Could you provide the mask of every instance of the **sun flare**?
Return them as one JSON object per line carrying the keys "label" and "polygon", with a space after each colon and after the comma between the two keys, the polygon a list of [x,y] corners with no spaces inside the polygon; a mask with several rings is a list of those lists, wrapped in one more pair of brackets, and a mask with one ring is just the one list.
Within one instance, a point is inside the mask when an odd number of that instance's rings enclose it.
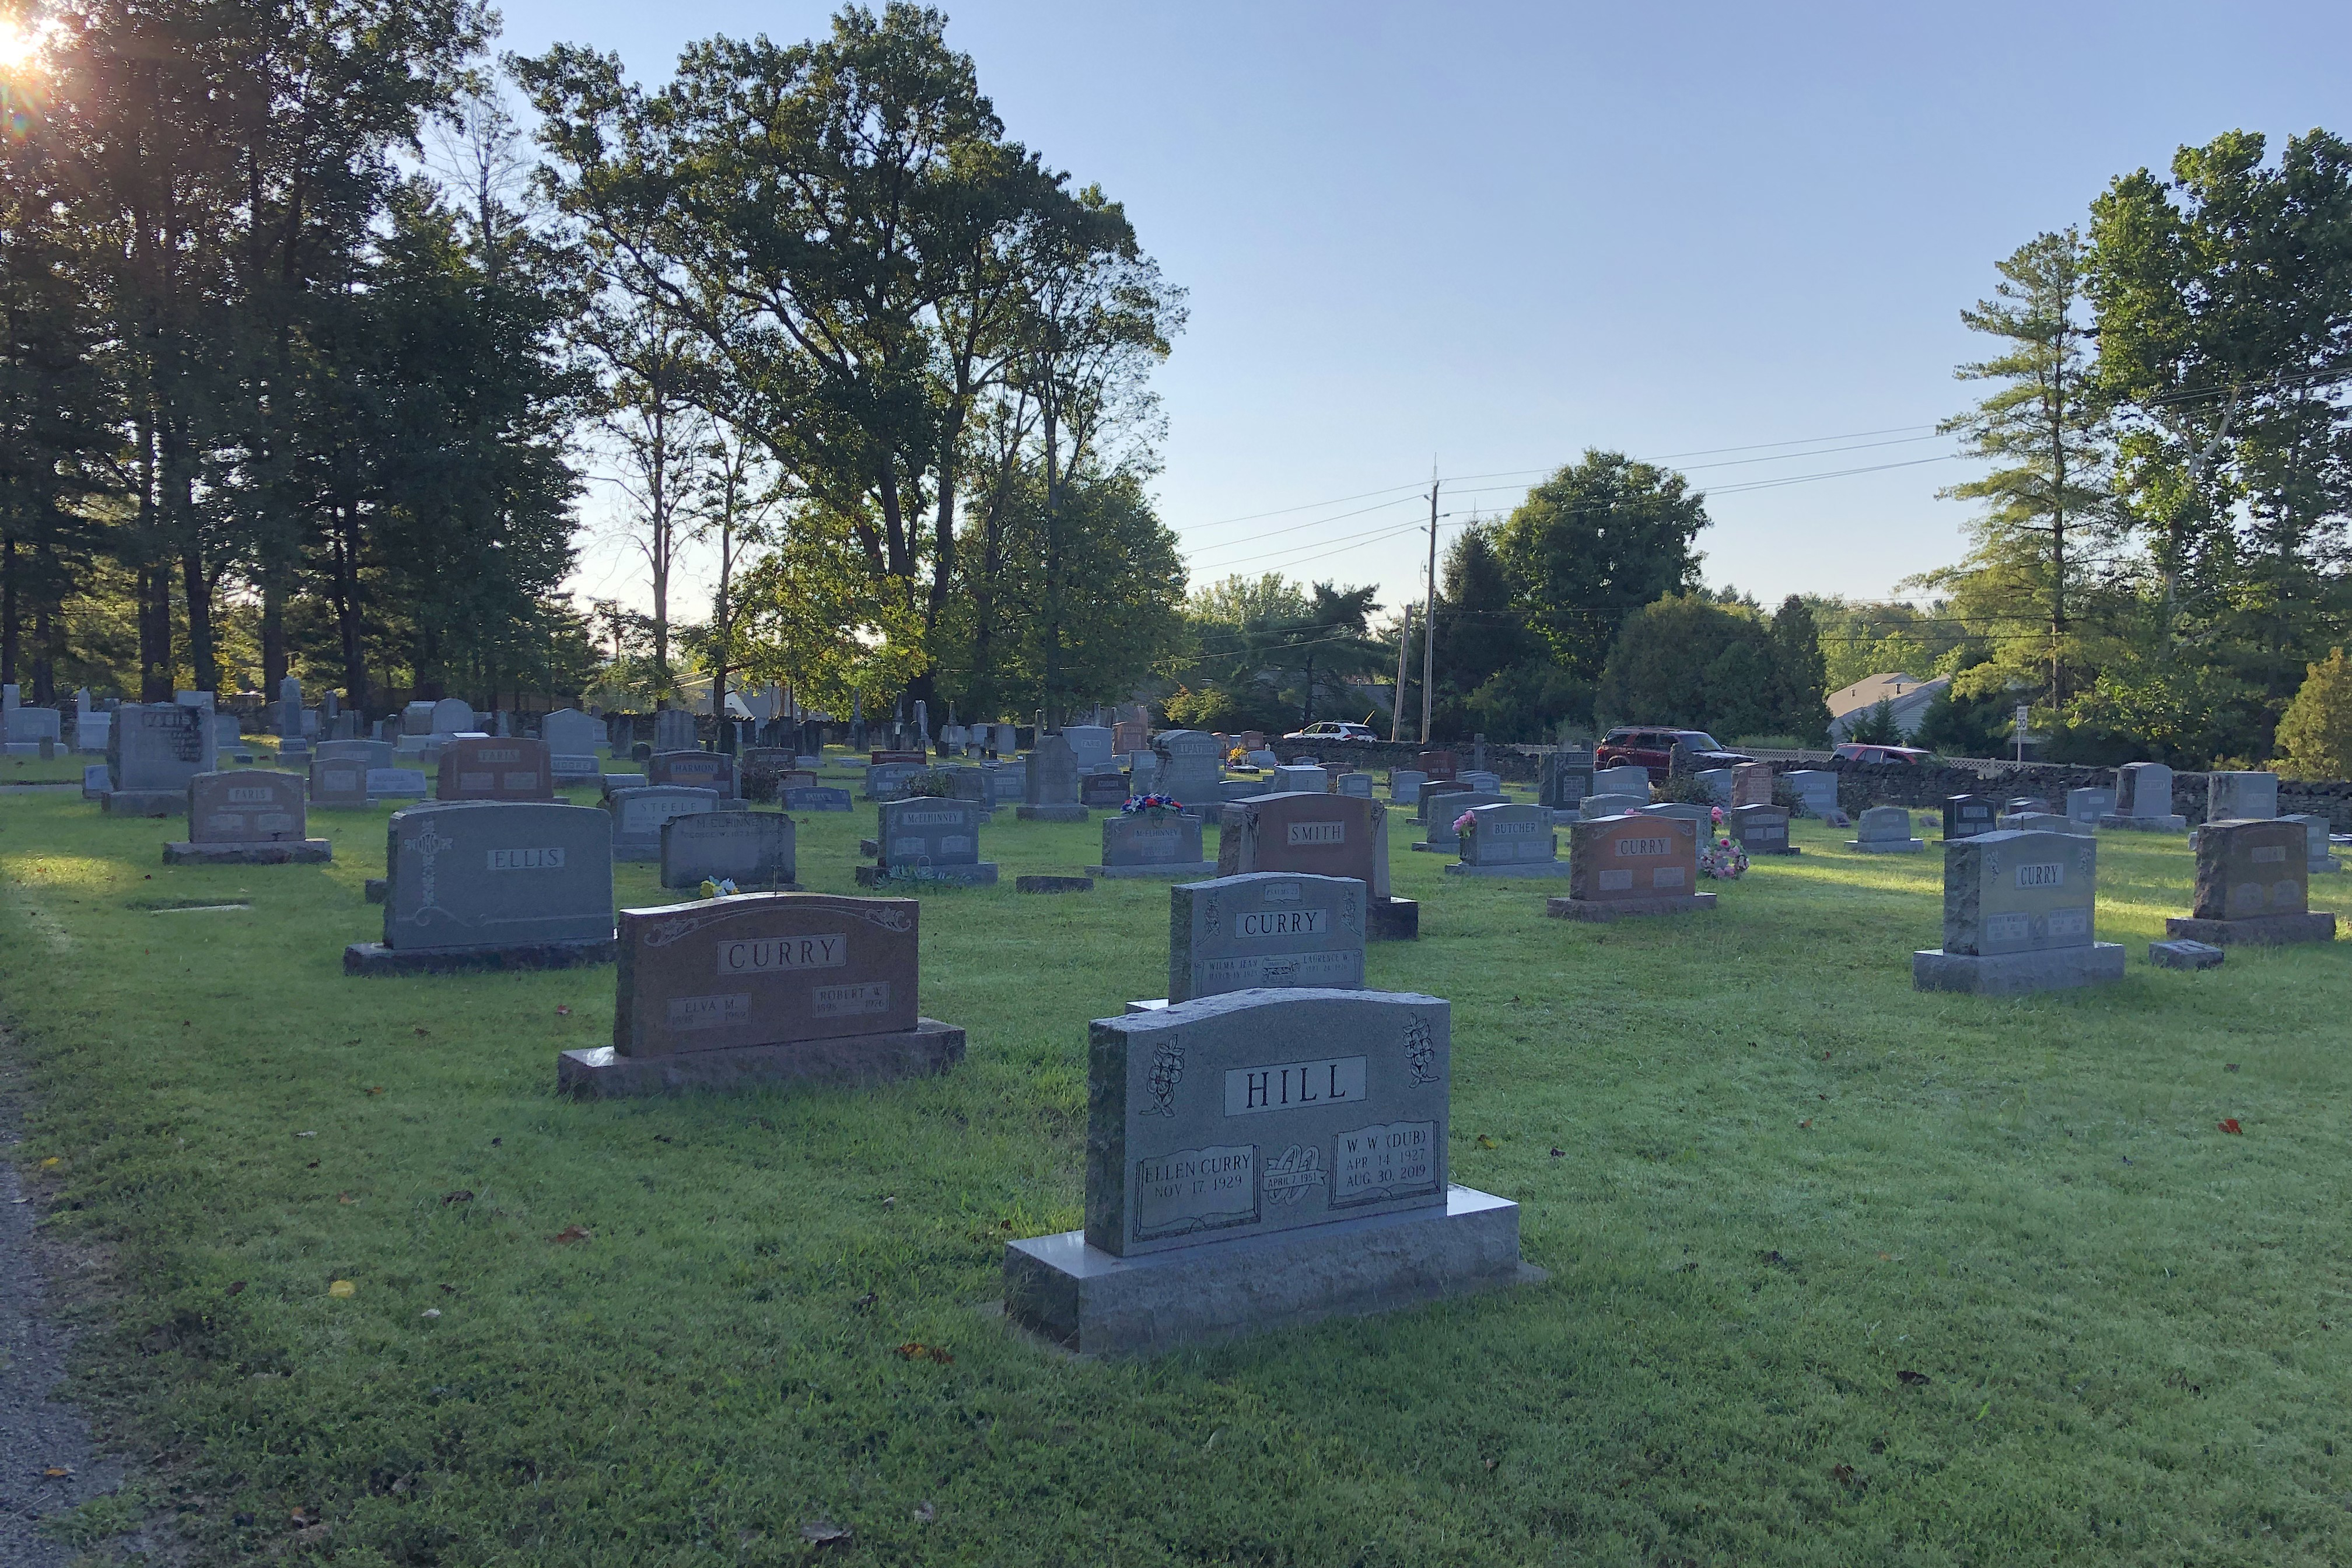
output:
{"label": "sun flare", "polygon": [[46,40],[41,29],[27,26],[15,16],[0,16],[0,70],[19,70],[34,64],[38,58]]}

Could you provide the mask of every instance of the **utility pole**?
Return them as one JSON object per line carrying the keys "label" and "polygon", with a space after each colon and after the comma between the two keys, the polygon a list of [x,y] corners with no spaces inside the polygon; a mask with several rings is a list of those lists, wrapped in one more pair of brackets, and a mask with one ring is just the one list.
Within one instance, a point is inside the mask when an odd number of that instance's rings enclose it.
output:
{"label": "utility pole", "polygon": [[1439,482],[1433,460],[1430,509],[1427,595],[1427,606],[1424,617],[1424,648],[1420,741],[1425,748],[1429,742],[1432,711],[1433,668],[1434,597],[1435,594],[1434,568]]}
{"label": "utility pole", "polygon": [[1402,719],[1413,606],[1408,602],[1403,607],[1403,617],[1400,634],[1400,644],[1395,692],[1392,707],[1391,733],[1390,739],[1392,744],[1400,740]]}

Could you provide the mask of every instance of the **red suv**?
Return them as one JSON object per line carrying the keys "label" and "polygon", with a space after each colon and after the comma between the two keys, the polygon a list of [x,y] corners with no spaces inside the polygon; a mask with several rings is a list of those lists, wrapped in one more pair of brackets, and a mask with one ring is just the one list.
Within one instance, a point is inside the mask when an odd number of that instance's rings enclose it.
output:
{"label": "red suv", "polygon": [[1696,731],[1638,727],[1622,727],[1610,731],[1596,749],[1595,767],[1603,768],[1623,765],[1639,765],[1647,769],[1654,781],[1667,776],[1672,748],[1678,743],[1691,751],[1696,766],[1702,770],[1724,768],[1756,761],[1750,756],[1724,749],[1709,733]]}

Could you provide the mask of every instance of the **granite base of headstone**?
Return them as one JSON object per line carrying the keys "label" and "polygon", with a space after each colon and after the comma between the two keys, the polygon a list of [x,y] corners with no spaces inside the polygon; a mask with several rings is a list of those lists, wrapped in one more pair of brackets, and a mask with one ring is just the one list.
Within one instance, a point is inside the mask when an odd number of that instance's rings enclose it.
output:
{"label": "granite base of headstone", "polygon": [[2226,950],[2221,946],[2191,940],[2174,940],[2150,942],[2147,952],[2148,962],[2152,966],[2169,969],[2197,971],[2222,967],[2226,958]]}
{"label": "granite base of headstone", "polygon": [[2219,946],[2275,946],[2335,941],[2336,915],[2330,910],[2243,917],[2236,920],[2188,917],[2167,917],[2165,929],[2168,938],[2199,942]]}
{"label": "granite base of headstone", "polygon": [[1011,1321],[1084,1355],[1150,1355],[1195,1342],[1386,1310],[1544,1278],[1519,1259],[1517,1205],[1448,1181],[1450,1006],[1443,999],[1409,994],[1306,989],[1240,991],[1091,1025],[1086,1226],[1009,1244],[1003,1259],[1004,1307]]}
{"label": "granite base of headstone", "polygon": [[919,1014],[917,1005],[919,906],[913,900],[778,891],[620,911],[614,1043],[559,1053],[557,1087],[567,1095],[596,1099],[751,1089],[793,1084],[859,1085],[943,1073],[964,1058],[965,1031]]}
{"label": "granite base of headstone", "polygon": [[2010,995],[2108,983],[2123,977],[2126,957],[2122,945],[2095,941],[2096,838],[2074,833],[1997,830],[1948,841],[1944,850],[1943,946],[1913,952],[1914,990]]}

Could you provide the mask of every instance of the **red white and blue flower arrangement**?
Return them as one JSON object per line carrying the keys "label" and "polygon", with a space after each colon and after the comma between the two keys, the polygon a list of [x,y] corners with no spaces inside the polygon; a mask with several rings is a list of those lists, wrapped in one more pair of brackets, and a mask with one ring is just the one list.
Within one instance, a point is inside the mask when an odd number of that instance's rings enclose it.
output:
{"label": "red white and blue flower arrangement", "polygon": [[1123,814],[1160,816],[1181,812],[1184,809],[1182,804],[1171,796],[1156,793],[1128,797],[1121,808]]}

